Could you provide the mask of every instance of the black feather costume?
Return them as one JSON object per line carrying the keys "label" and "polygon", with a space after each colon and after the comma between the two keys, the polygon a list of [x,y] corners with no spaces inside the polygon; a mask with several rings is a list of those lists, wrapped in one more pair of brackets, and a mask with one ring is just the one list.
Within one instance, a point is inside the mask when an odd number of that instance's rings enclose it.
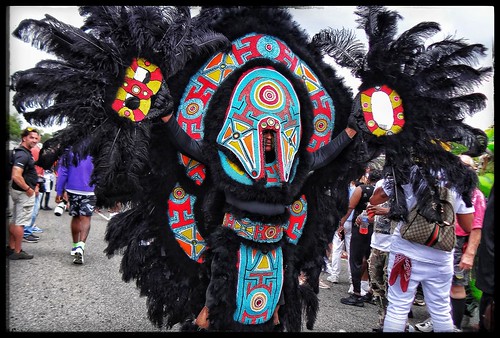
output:
{"label": "black feather costume", "polygon": [[[474,87],[487,80],[492,74],[492,68],[474,68],[479,56],[485,56],[486,48],[479,44],[467,44],[464,40],[448,37],[443,40],[426,45],[426,41],[441,30],[437,22],[422,22],[397,36],[397,21],[402,18],[397,12],[389,10],[382,6],[357,6],[358,27],[365,30],[368,40],[368,49],[347,29],[338,30],[326,29],[313,36],[313,44],[335,60],[342,66],[351,69],[352,74],[362,81],[353,109],[361,128],[374,134],[367,141],[369,158],[384,151],[386,161],[384,169],[386,176],[390,177],[392,194],[390,217],[395,220],[407,219],[407,210],[401,185],[409,182],[412,171],[419,170],[422,186],[415,188],[418,208],[430,219],[437,220],[439,215],[432,214],[432,209],[427,208],[429,199],[437,200],[436,185],[433,178],[437,172],[443,174],[449,185],[462,195],[466,204],[470,206],[472,189],[477,186],[477,178],[461,164],[459,158],[448,151],[445,145],[452,141],[467,146],[469,156],[478,156],[485,151],[487,138],[482,130],[468,126],[463,121],[466,115],[472,115],[485,108],[486,96],[480,93],[473,93]],[[394,115],[393,123],[387,127],[377,124],[376,109],[371,100],[375,93],[385,93],[391,102]]]}
{"label": "black feather costume", "polygon": [[[484,47],[449,39],[423,49],[423,39],[439,29],[437,24],[423,23],[394,39],[398,14],[377,6],[358,9],[359,21],[369,35],[369,49],[364,51],[351,34],[321,32],[311,40],[293,20],[286,8],[258,7],[202,8],[199,14],[191,19],[189,7],[85,6],[79,9],[86,22],[78,29],[49,16],[42,20],[23,20],[13,35],[59,57],[55,60],[43,60],[33,68],[13,74],[11,80],[15,107],[30,123],[47,125],[64,120],[69,125],[44,143],[39,163],[50,165],[68,147],[91,135],[89,153],[94,157],[96,193],[100,207],[126,202],[131,208],[111,219],[106,232],[107,256],[123,253],[121,268],[126,283],[134,279],[142,295],[147,297],[149,319],[159,327],[181,323],[184,331],[197,330],[193,321],[205,304],[207,287],[214,302],[209,311],[210,331],[300,331],[304,313],[307,329],[313,329],[318,309],[318,281],[328,240],[347,208],[348,182],[359,177],[367,161],[385,151],[387,166],[399,184],[408,179],[410,164],[419,163],[425,175],[433,170],[444,170],[465,197],[472,185],[458,159],[440,149],[438,142],[458,141],[467,145],[470,151],[481,151],[483,143],[476,141],[478,132],[462,123],[463,116],[483,108],[485,98],[480,94],[461,95],[463,90],[470,90],[490,73],[490,69],[475,69],[468,64],[484,53]],[[362,81],[360,92],[384,85],[398,92],[404,105],[404,122],[394,134],[375,135],[362,117],[360,95],[355,98],[331,66],[322,61],[324,52],[333,56],[335,48],[347,49],[350,60],[337,58],[339,65],[349,65]],[[362,131],[333,161],[309,173],[308,156],[342,134],[352,110]],[[160,118],[172,109],[177,124],[194,140],[203,141],[202,150],[208,163],[200,163],[184,154],[165,136],[169,131]],[[280,127],[292,125],[279,136],[281,156],[276,167],[263,165],[257,128],[268,128],[276,121]],[[227,203],[228,196],[242,202],[286,206],[286,211],[277,215],[255,214]],[[251,104],[273,108],[265,112],[266,124],[251,125],[261,111],[253,110],[237,116],[241,108]],[[251,97],[248,82],[266,95]],[[290,105],[283,114],[269,112],[285,104]],[[299,286],[298,277],[303,270],[309,282]],[[278,308],[279,324],[273,322],[273,313]]]}

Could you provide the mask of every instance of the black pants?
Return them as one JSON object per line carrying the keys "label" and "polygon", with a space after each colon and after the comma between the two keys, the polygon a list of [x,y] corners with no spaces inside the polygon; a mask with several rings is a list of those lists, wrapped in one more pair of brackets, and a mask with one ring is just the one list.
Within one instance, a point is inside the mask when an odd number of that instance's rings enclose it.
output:
{"label": "black pants", "polygon": [[351,237],[349,257],[349,262],[350,266],[353,289],[354,293],[360,294],[361,290],[361,277],[363,273],[362,268],[363,258],[368,259],[370,255],[371,249],[370,242],[371,244],[371,238],[373,231],[373,224],[370,224],[368,234],[359,234],[359,226],[353,222]]}

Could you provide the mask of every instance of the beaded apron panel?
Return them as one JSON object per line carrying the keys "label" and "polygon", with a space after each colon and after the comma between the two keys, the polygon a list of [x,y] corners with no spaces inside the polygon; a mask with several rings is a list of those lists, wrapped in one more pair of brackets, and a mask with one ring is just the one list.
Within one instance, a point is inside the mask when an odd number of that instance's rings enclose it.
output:
{"label": "beaded apron panel", "polygon": [[272,251],[264,252],[241,244],[238,253],[238,270],[236,304],[236,310],[234,314],[233,319],[243,324],[248,324],[252,325],[265,323],[271,318],[279,300],[283,284],[283,262],[282,251],[280,247]]}

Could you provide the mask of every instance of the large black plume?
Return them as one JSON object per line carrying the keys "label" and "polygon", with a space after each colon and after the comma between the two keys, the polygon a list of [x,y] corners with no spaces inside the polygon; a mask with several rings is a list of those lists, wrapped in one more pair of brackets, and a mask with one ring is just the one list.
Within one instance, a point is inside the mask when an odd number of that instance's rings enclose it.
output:
{"label": "large black plume", "polygon": [[[492,67],[477,67],[479,58],[485,56],[486,49],[483,45],[466,43],[463,39],[456,39],[449,36],[440,41],[427,44],[427,40],[440,31],[439,23],[432,22],[422,22],[397,35],[397,22],[402,18],[397,12],[388,10],[383,6],[358,6],[356,10],[358,27],[364,29],[368,40],[367,51],[354,35],[344,30],[324,29],[314,36],[313,42],[342,66],[350,68],[352,73],[361,79],[360,91],[376,86],[387,85],[398,93],[403,103],[405,122],[403,130],[395,135],[369,140],[368,147],[381,147],[386,154],[386,170],[398,183],[409,182],[409,167],[416,163],[425,172],[452,172],[456,165],[462,167],[456,157],[440,146],[441,143],[454,142],[462,144],[468,148],[467,154],[477,156],[486,150],[486,141],[484,133],[468,126],[462,120],[467,116],[471,116],[485,108],[487,98],[482,94],[473,92],[476,87],[491,77]],[[464,186],[471,190],[470,178],[462,175],[447,175],[448,183],[462,194],[466,195]],[[391,215],[396,219],[406,218],[407,210],[403,198],[393,199]],[[372,149],[369,153],[379,153]]]}
{"label": "large black plume", "polygon": [[133,200],[143,190],[139,179],[149,171],[148,147],[151,122],[146,119],[138,123],[120,117],[110,107],[118,88],[122,84],[125,71],[134,57],[142,57],[159,66],[165,78],[174,75],[196,54],[215,51],[228,45],[228,40],[224,35],[213,32],[201,22],[191,19],[189,7],[145,6],[81,6],[78,11],[85,18],[83,27],[79,28],[64,23],[49,15],[41,20],[28,19],[21,22],[12,34],[16,37],[30,43],[35,47],[54,55],[58,59],[41,61],[34,68],[14,73],[11,78],[11,90],[15,91],[13,104],[29,123],[45,126],[56,124],[67,124],[67,128],[60,131],[54,139],[44,145],[41,162],[51,162],[55,154],[60,155],[62,150],[90,135],[90,151],[94,158],[95,169],[94,178],[105,197],[98,200],[111,204],[117,201]]}

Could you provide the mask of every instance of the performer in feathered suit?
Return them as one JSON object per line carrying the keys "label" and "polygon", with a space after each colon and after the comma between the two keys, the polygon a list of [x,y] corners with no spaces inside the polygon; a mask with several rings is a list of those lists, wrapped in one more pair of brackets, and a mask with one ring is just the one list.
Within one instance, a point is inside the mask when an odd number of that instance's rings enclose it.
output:
{"label": "performer in feathered suit", "polygon": [[[312,330],[318,309],[318,280],[329,238],[347,207],[348,183],[360,175],[367,161],[385,151],[387,172],[391,174],[396,188],[406,180],[408,166],[417,161],[424,170],[445,170],[464,197],[473,189],[465,167],[438,144],[455,141],[466,145],[471,152],[482,152],[484,134],[462,123],[463,116],[484,109],[485,96],[469,92],[492,72],[468,64],[484,53],[485,47],[448,39],[424,48],[425,39],[440,30],[437,23],[423,23],[394,38],[399,15],[379,6],[358,8],[359,22],[369,36],[369,48],[365,50],[348,31],[323,30],[310,41],[285,8],[257,7],[208,7],[192,18],[188,7],[83,6],[79,9],[86,22],[78,29],[49,16],[42,20],[24,20],[12,34],[59,58],[42,61],[33,68],[13,74],[14,104],[30,123],[48,125],[65,120],[68,125],[43,144],[40,164],[52,164],[65,148],[91,136],[90,152],[95,160],[94,178],[99,206],[127,203],[130,209],[112,218],[107,227],[107,256],[123,253],[121,269],[125,282],[135,279],[141,294],[147,297],[149,319],[159,327],[181,324],[181,330],[248,331],[301,331],[304,313],[307,328]],[[322,57],[327,53],[343,66],[349,66],[363,82],[356,97]],[[377,108],[371,101],[376,92],[391,102],[392,124],[377,124]],[[393,219],[407,216],[405,207],[393,201]],[[308,282],[300,286],[297,277],[302,270]],[[40,107],[30,112],[26,111],[35,105]]]}

